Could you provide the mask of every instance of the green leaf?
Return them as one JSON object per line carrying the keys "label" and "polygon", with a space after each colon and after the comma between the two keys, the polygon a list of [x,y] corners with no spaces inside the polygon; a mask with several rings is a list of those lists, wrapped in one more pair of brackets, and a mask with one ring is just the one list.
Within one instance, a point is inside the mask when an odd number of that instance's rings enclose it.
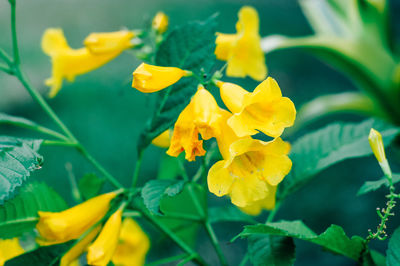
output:
{"label": "green leaf", "polygon": [[[389,182],[386,177],[382,177],[382,178],[376,181],[369,181],[365,182],[358,192],[357,195],[358,196],[377,190],[383,186],[389,187]],[[400,174],[393,174],[393,178],[392,181],[394,185],[400,181]]]}
{"label": "green leaf", "polygon": [[258,266],[289,266],[294,264],[295,258],[295,246],[292,238],[288,237],[277,236],[263,235],[253,235],[248,238],[248,249],[251,261],[253,265]]}
{"label": "green leaf", "polygon": [[[155,59],[156,65],[163,66],[172,66],[191,71],[205,82],[211,78],[211,70],[216,61],[214,53],[215,49],[216,27],[216,23],[215,18],[211,18],[204,22],[190,22],[171,31],[159,47]],[[199,81],[193,77],[184,77],[177,83],[158,93],[158,97],[154,114],[150,119],[140,136],[138,144],[138,151],[140,152],[149,145],[152,140],[173,125],[181,112],[190,101],[192,95],[196,92]]]}
{"label": "green leaf", "polygon": [[208,213],[209,219],[211,223],[224,222],[242,222],[251,223],[253,224],[257,222],[250,216],[240,211],[237,207],[230,205],[227,206],[225,206],[213,207],[209,208]]}
{"label": "green leaf", "polygon": [[323,170],[335,164],[347,159],[361,157],[371,155],[372,151],[368,142],[369,129],[374,128],[381,132],[385,146],[388,147],[389,145],[399,133],[399,128],[393,126],[374,119],[370,119],[360,123],[335,123],[306,135],[294,142],[290,156],[293,163],[292,170],[279,187],[279,192],[278,197],[283,198],[292,193],[311,180],[317,174]]}
{"label": "green leaf", "polygon": [[160,211],[160,202],[164,195],[172,197],[180,193],[183,189],[185,182],[181,180],[171,180],[166,179],[162,180],[152,180],[146,183],[141,192],[142,197],[145,205],[148,210],[153,214],[162,215]]}
{"label": "green leaf", "polygon": [[43,162],[42,156],[37,153],[43,140],[37,140],[21,139],[5,136],[0,136],[0,203],[2,203],[13,195],[16,188],[22,185],[30,175],[31,172],[40,168]]}
{"label": "green leaf", "polygon": [[364,249],[364,243],[362,238],[357,236],[352,237],[351,239],[347,237],[343,229],[339,226],[335,225],[331,225],[326,231],[319,235],[315,233],[300,221],[282,221],[280,222],[245,226],[245,229],[237,236],[242,237],[248,237],[257,234],[261,234],[274,235],[297,238],[306,241],[319,245],[325,249],[330,251],[353,259],[358,261]]}
{"label": "green leaf", "polygon": [[175,179],[179,176],[181,175],[181,169],[179,163],[179,158],[175,157],[172,157],[166,154],[163,154],[160,164],[158,172],[157,179]]}
{"label": "green leaf", "polygon": [[85,200],[86,200],[98,195],[102,188],[105,182],[105,178],[99,178],[96,174],[92,173],[88,173],[90,174],[86,174],[79,180],[78,187],[80,192],[84,199]]}
{"label": "green leaf", "polygon": [[386,266],[386,257],[382,254],[374,250],[369,250],[363,255],[362,260],[362,266]]}
{"label": "green leaf", "polygon": [[63,199],[51,188],[44,183],[35,182],[25,185],[17,196],[11,200],[7,201],[0,209],[0,238],[11,238],[20,236],[25,232],[33,229],[38,221],[38,211],[51,211],[55,212],[63,210],[67,208],[67,206]]}
{"label": "green leaf", "polygon": [[61,244],[41,247],[35,250],[21,255],[9,260],[5,264],[5,266],[19,266],[23,265],[36,266],[44,266],[42,265],[54,266],[59,265],[62,255],[70,248],[74,241]]}
{"label": "green leaf", "polygon": [[398,227],[395,231],[391,237],[389,241],[387,253],[387,265],[390,266],[396,266],[400,265],[400,227]]}

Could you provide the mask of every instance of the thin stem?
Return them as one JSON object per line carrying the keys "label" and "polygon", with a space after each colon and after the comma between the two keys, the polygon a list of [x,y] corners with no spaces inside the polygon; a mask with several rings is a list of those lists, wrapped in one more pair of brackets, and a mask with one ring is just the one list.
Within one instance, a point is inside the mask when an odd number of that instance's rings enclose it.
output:
{"label": "thin stem", "polygon": [[19,66],[20,62],[20,58],[19,54],[18,43],[16,27],[16,1],[14,0],[9,0],[9,2],[11,6],[11,26],[12,40],[13,48],[14,64],[15,66]]}
{"label": "thin stem", "polygon": [[188,255],[188,256],[178,263],[177,266],[182,266],[194,259],[193,255]]}
{"label": "thin stem", "polygon": [[143,157],[143,151],[140,151],[138,155],[138,157],[135,166],[134,173],[132,179],[132,186],[131,186],[133,189],[136,185],[138,180],[138,178],[140,171],[141,166]]}
{"label": "thin stem", "polygon": [[56,146],[71,147],[75,147],[78,145],[75,143],[68,142],[64,141],[50,140],[44,140],[42,143],[42,145],[49,146]]}
{"label": "thin stem", "polygon": [[145,264],[145,266],[152,266],[165,265],[165,264],[180,260],[181,259],[187,258],[187,254],[179,254],[181,255],[177,255],[162,259],[158,260],[154,262],[148,263],[150,264]]}
{"label": "thin stem", "polygon": [[130,211],[124,211],[123,216],[126,217],[142,217],[142,214],[141,213],[137,211],[133,211],[129,210]]}
{"label": "thin stem", "polygon": [[13,75],[13,71],[7,66],[3,64],[0,64],[0,71],[2,71],[10,75]]}
{"label": "thin stem", "polygon": [[212,243],[215,250],[217,254],[222,265],[228,265],[225,257],[222,251],[217,237],[212,227],[210,222],[207,220],[204,224],[204,225]]}
{"label": "thin stem", "polygon": [[4,60],[10,68],[13,66],[12,60],[10,56],[1,48],[0,49],[0,58]]}
{"label": "thin stem", "polygon": [[239,266],[245,266],[250,257],[249,253],[247,252],[240,263]]}
{"label": "thin stem", "polygon": [[271,210],[265,223],[269,223],[272,222],[281,205],[281,202],[279,201],[277,201],[275,205],[275,208],[272,210]]}
{"label": "thin stem", "polygon": [[82,203],[82,197],[76,181],[76,178],[73,172],[72,164],[70,163],[66,163],[65,166],[72,191],[72,195],[76,202],[80,203],[81,201]]}

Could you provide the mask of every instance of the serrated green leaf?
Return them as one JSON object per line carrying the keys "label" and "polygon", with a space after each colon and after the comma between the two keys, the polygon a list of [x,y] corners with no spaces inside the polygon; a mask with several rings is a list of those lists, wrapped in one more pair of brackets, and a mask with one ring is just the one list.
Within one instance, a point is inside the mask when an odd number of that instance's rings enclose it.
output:
{"label": "serrated green leaf", "polygon": [[396,266],[400,265],[400,227],[396,229],[392,235],[389,241],[388,248],[386,253],[387,259],[387,266]]}
{"label": "serrated green leaf", "polygon": [[283,198],[292,193],[311,180],[316,174],[329,167],[346,159],[361,157],[371,155],[372,151],[368,142],[368,137],[371,127],[381,132],[385,146],[388,147],[389,145],[400,132],[399,128],[390,125],[378,120],[370,119],[360,123],[335,123],[306,135],[294,142],[290,155],[293,165],[292,170],[279,187],[278,197]]}
{"label": "serrated green leaf", "polygon": [[251,261],[253,265],[258,266],[290,266],[294,264],[295,258],[295,246],[292,238],[288,237],[265,235],[253,235],[248,238],[248,249]]}
{"label": "serrated green leaf", "polygon": [[83,197],[84,201],[98,195],[102,188],[105,182],[105,178],[99,178],[96,174],[92,173],[88,173],[90,174],[86,174],[79,180],[78,187],[80,192]]}
{"label": "serrated green leaf", "polygon": [[0,203],[2,203],[13,195],[16,188],[22,185],[30,175],[31,172],[40,168],[43,162],[43,157],[37,153],[43,140],[37,140],[21,139],[5,136],[0,136]]}
{"label": "serrated green leaf", "polygon": [[351,239],[347,237],[343,229],[339,226],[335,225],[331,225],[326,231],[319,235],[315,233],[300,221],[282,221],[280,222],[245,226],[245,229],[237,236],[242,237],[248,237],[257,234],[261,234],[274,235],[297,238],[306,241],[319,245],[325,249],[330,251],[353,259],[358,261],[364,249],[364,242],[363,238],[354,235]]}
{"label": "serrated green leaf", "polygon": [[[171,31],[159,47],[155,59],[156,64],[160,66],[172,66],[191,71],[196,75],[205,81],[211,78],[210,71],[216,61],[214,53],[215,48],[216,28],[216,23],[215,18],[211,18],[204,22],[190,22]],[[152,140],[173,125],[181,112],[190,101],[191,97],[196,91],[199,81],[193,77],[183,77],[180,81],[166,89],[158,93],[158,98],[154,114],[148,122],[143,132],[141,133],[138,144],[138,150],[140,151],[147,147]]]}
{"label": "serrated green leaf", "polygon": [[38,220],[38,211],[51,211],[55,212],[63,210],[68,207],[67,206],[63,199],[51,188],[44,183],[35,182],[25,185],[17,196],[11,200],[7,201],[0,209],[0,238],[9,238],[21,236],[25,232],[34,228]]}
{"label": "serrated green leaf", "polygon": [[256,223],[256,221],[250,216],[240,211],[237,207],[230,205],[226,206],[212,207],[208,209],[208,213],[209,219],[211,223],[224,222],[241,222],[252,223]]}
{"label": "serrated green leaf", "polygon": [[162,215],[160,211],[160,202],[164,195],[171,197],[175,196],[181,192],[184,186],[185,182],[181,180],[171,180],[165,179],[163,180],[152,180],[146,183],[141,192],[142,197],[145,205],[148,210],[153,214]]}
{"label": "serrated green leaf", "polygon": [[[377,190],[383,186],[389,187],[389,182],[386,177],[382,177],[382,178],[376,181],[368,181],[364,183],[357,193],[357,197],[358,196]],[[393,174],[393,178],[392,181],[394,185],[400,181],[400,174]]]}
{"label": "serrated green leaf", "polygon": [[72,245],[74,241],[69,242],[57,245],[47,246],[41,247],[35,250],[21,255],[9,260],[5,264],[5,266],[19,266],[23,265],[36,266],[44,266],[42,265],[54,266],[59,265],[62,256]]}

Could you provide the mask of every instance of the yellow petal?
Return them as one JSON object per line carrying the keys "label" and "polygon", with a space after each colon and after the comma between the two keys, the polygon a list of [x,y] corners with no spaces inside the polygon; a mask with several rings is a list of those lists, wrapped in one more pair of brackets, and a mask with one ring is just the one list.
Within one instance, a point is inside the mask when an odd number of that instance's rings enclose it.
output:
{"label": "yellow petal", "polygon": [[235,43],[237,39],[237,35],[235,34],[227,34],[217,33],[215,54],[217,58],[217,59],[221,60],[226,61],[228,60],[233,48]]}
{"label": "yellow petal", "polygon": [[122,51],[129,48],[133,47],[131,40],[134,36],[134,32],[126,30],[121,31],[104,33],[91,33],[84,41],[85,46],[91,53],[96,54],[112,53],[115,51]]}
{"label": "yellow petal", "polygon": [[110,216],[110,217],[105,224],[99,235],[93,243],[88,247],[87,261],[89,265],[96,265],[103,266],[107,265],[110,261],[114,253],[117,246],[121,228],[122,210],[120,209]]}
{"label": "yellow petal", "polygon": [[153,19],[152,24],[152,28],[156,30],[157,32],[161,34],[165,32],[167,30],[168,26],[168,16],[164,13],[159,11]]}
{"label": "yellow petal", "polygon": [[152,140],[152,144],[159,147],[164,148],[168,148],[170,145],[171,133],[169,129],[166,130],[158,136]]}
{"label": "yellow petal", "polygon": [[382,162],[387,160],[386,157],[383,143],[381,134],[377,131],[375,129],[371,128],[368,139],[372,150],[375,156],[379,163],[383,163]]}
{"label": "yellow petal", "polygon": [[10,239],[0,239],[0,265],[4,265],[6,261],[11,259],[24,253],[24,249],[20,246],[18,238],[14,238]]}
{"label": "yellow petal", "polygon": [[246,90],[239,86],[235,84],[226,82],[218,82],[217,85],[220,89],[220,92],[221,98],[229,110],[234,113],[238,113],[241,111],[243,104],[244,99],[246,94],[250,94]]}
{"label": "yellow petal", "polygon": [[225,165],[225,161],[219,161],[214,164],[209,170],[207,180],[209,191],[219,197],[223,196],[227,194],[231,191],[231,187],[234,181],[233,177],[230,174],[228,170],[224,167]]}
{"label": "yellow petal", "polygon": [[163,89],[177,82],[185,75],[185,71],[175,67],[167,67],[155,66],[142,63],[133,73],[132,87],[142,92],[146,93],[150,93],[158,91]]}
{"label": "yellow petal", "polygon": [[277,187],[275,186],[268,186],[269,192],[265,198],[255,202],[253,204],[240,208],[241,210],[247,214],[255,216],[259,215],[263,209],[270,210],[274,209],[276,200],[276,191]]}

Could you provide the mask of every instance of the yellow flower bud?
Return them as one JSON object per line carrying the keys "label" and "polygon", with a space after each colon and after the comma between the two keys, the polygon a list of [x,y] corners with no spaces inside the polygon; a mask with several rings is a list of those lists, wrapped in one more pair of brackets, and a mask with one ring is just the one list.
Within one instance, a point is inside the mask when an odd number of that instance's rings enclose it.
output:
{"label": "yellow flower bud", "polygon": [[168,128],[167,130],[166,130],[158,136],[152,140],[152,144],[159,147],[163,148],[167,148],[170,146],[171,132]]}
{"label": "yellow flower bud", "polygon": [[381,163],[387,160],[386,157],[384,147],[381,134],[377,131],[375,129],[371,128],[368,139],[372,150],[375,156],[379,163]]}
{"label": "yellow flower bud", "polygon": [[122,209],[120,209],[110,216],[99,235],[93,243],[88,247],[87,259],[88,265],[96,265],[103,266],[107,265],[110,261],[115,251],[117,246],[120,233],[121,225],[122,213]]}
{"label": "yellow flower bud", "polygon": [[142,63],[133,73],[132,87],[140,91],[145,93],[149,93],[156,92],[165,88],[177,82],[185,75],[186,75],[186,71],[175,67],[167,67],[155,66]]}
{"label": "yellow flower bud", "polygon": [[168,16],[164,13],[159,11],[153,19],[152,24],[152,28],[156,30],[157,32],[161,34],[165,32],[167,30],[168,26]]}
{"label": "yellow flower bud", "polygon": [[20,246],[18,238],[14,238],[10,239],[0,239],[0,265],[4,265],[6,261],[11,259],[24,253],[24,249]]}
{"label": "yellow flower bud", "polygon": [[85,47],[78,49],[73,49],[69,46],[62,30],[51,28],[46,30],[42,38],[42,48],[44,52],[51,57],[52,63],[52,77],[45,81],[46,85],[50,86],[51,90],[49,96],[53,97],[58,93],[62,86],[63,80],[66,79],[71,82],[79,75],[89,72],[100,67],[115,58],[125,50],[133,46],[131,40],[134,36],[133,32],[124,30],[110,33],[93,33],[86,38],[85,43]]}
{"label": "yellow flower bud", "polygon": [[78,238],[105,215],[109,209],[111,200],[115,198],[117,194],[113,192],[105,194],[90,199],[82,203],[64,211],[55,213],[51,212],[38,212],[39,216],[39,221],[36,227],[42,238],[49,242],[53,242],[53,244],[65,242]]}
{"label": "yellow flower bud", "polygon": [[150,242],[146,234],[142,230],[140,226],[131,218],[126,218],[123,222],[117,247],[112,258],[113,265],[139,266],[144,265],[146,254],[150,246]]}

